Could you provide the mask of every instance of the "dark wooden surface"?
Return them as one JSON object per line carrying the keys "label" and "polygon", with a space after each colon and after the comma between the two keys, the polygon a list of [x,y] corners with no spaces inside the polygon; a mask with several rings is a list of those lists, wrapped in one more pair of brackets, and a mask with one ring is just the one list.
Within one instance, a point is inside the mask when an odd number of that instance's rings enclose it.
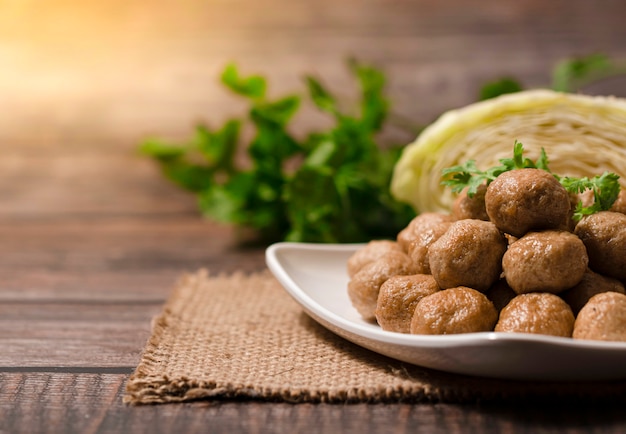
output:
{"label": "dark wooden surface", "polygon": [[[51,432],[67,433],[172,432],[405,432],[450,433],[470,432],[541,433],[624,432],[626,428],[625,398],[622,402],[478,405],[292,405],[277,403],[237,402],[131,407],[122,404],[125,382],[137,363],[150,330],[150,319],[159,312],[178,275],[204,266],[214,272],[252,271],[264,269],[263,249],[240,246],[235,230],[201,220],[193,198],[164,182],[156,168],[134,151],[141,138],[154,134],[174,139],[186,137],[195,121],[217,122],[243,108],[219,87],[215,79],[226,62],[235,60],[245,72],[261,72],[269,77],[272,94],[302,89],[302,74],[316,72],[335,90],[349,94],[352,85],[343,61],[349,56],[376,63],[388,72],[390,97],[397,113],[418,123],[428,122],[442,111],[474,101],[480,83],[510,73],[532,87],[548,83],[552,66],[562,58],[599,51],[626,59],[626,3],[621,0],[575,0],[371,1],[238,0],[126,1],[30,0],[3,3],[0,9],[0,387],[0,434]],[[324,121],[305,109],[295,128],[303,131]]]}

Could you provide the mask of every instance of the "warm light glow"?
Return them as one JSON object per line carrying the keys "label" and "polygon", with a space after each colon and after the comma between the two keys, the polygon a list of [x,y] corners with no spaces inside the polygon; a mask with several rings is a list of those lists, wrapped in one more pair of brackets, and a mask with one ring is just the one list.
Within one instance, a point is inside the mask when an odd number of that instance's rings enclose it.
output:
{"label": "warm light glow", "polygon": [[[54,118],[57,125],[76,123],[79,118],[89,116],[97,123],[99,117],[110,119],[132,116],[127,102],[133,101],[134,111],[139,110],[158,94],[175,96],[177,86],[195,85],[184,81],[191,65],[197,67],[195,58],[217,33],[211,31],[219,21],[223,27],[229,20],[199,10],[219,2],[94,0],[85,1],[77,0],[15,0],[2,2],[0,9],[0,107],[4,110],[20,111],[20,116],[13,116],[12,123],[41,124],[42,119]],[[214,77],[224,59],[205,59],[201,66],[208,71],[200,71],[197,76]],[[0,130],[16,128],[0,118]],[[187,113],[187,123],[192,121],[191,115]]]}

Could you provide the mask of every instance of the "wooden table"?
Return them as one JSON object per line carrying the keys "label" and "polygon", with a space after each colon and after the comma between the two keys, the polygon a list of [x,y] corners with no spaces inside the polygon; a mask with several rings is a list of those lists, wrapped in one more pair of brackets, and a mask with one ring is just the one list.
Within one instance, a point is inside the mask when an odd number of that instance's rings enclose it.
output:
{"label": "wooden table", "polygon": [[[599,51],[626,59],[626,3],[621,0],[556,0],[392,1],[218,0],[81,2],[53,0],[43,3],[29,0],[4,4],[0,20],[0,380],[0,433],[239,432],[420,432],[437,433],[478,432],[624,432],[626,425],[625,400],[601,405],[454,405],[298,405],[251,402],[220,402],[131,407],[122,403],[125,383],[137,363],[149,333],[151,318],[158,313],[179,274],[202,267],[215,271],[254,271],[264,269],[263,249],[240,246],[234,229],[201,220],[193,198],[164,181],[156,167],[135,152],[140,139],[152,134],[176,140],[186,138],[197,119],[216,123],[243,108],[215,80],[225,63],[234,59],[246,73],[259,72],[268,75],[273,95],[302,89],[302,74],[316,72],[334,91],[349,93],[353,82],[346,72],[344,58],[351,56],[382,66],[389,75],[389,92],[395,111],[418,123],[427,123],[444,110],[474,101],[481,82],[512,73],[530,87],[548,84],[553,64],[565,57]],[[305,110],[295,128],[302,132],[324,120]]]}

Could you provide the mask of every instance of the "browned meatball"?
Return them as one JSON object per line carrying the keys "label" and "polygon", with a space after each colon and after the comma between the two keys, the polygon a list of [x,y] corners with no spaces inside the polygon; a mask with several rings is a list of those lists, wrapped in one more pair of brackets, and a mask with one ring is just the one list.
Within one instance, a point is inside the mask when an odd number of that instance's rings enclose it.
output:
{"label": "browned meatball", "polygon": [[612,206],[611,205],[610,211],[617,212],[624,214],[626,214],[626,190],[621,190],[618,196],[618,197]]}
{"label": "browned meatball", "polygon": [[541,169],[518,169],[502,173],[489,184],[485,197],[486,210],[490,220],[502,231],[519,237],[531,230],[562,228],[567,227],[570,210],[570,196],[563,186],[559,183],[553,175]]}
{"label": "browned meatball", "polygon": [[617,341],[626,342],[626,295],[614,292],[605,292],[592,297],[579,313],[575,323],[573,335],[574,339],[585,339],[607,341]]}
{"label": "browned meatball", "polygon": [[620,281],[594,272],[588,269],[583,276],[582,280],[578,284],[562,293],[560,295],[570,306],[576,316],[580,310],[588,301],[591,297],[597,294],[610,291],[624,294],[625,290],[624,286]]}
{"label": "browned meatball", "polygon": [[454,220],[451,216],[446,214],[433,212],[429,212],[420,214],[411,220],[407,227],[400,231],[397,236],[397,241],[404,251],[408,251],[409,244],[416,238],[419,233],[427,229],[431,226],[439,223]]}
{"label": "browned meatball", "polygon": [[450,288],[458,286],[467,286],[484,292],[500,277],[502,257],[506,249],[507,243],[504,237],[493,223],[474,219],[455,221],[445,234],[430,245],[428,252],[431,272],[441,288]]}
{"label": "browned meatball", "polygon": [[621,280],[626,280],[626,214],[608,211],[603,211],[585,217],[576,225],[575,234],[583,241],[589,256],[589,265],[591,269],[601,274]]}
{"label": "browned meatball", "polygon": [[416,271],[416,273],[427,274],[431,274],[428,252],[430,245],[438,239],[448,230],[452,223],[453,222],[441,222],[428,227],[416,234],[416,236],[410,243],[408,247],[407,253],[414,263]]}
{"label": "browned meatball", "polygon": [[411,320],[413,313],[418,302],[424,297],[440,290],[434,278],[430,275],[420,274],[415,275],[401,276],[393,276],[383,283],[380,289],[376,310],[375,312],[377,321],[383,330],[404,333],[409,333]]}
{"label": "browned meatball", "polygon": [[347,261],[347,269],[349,277],[353,277],[362,267],[385,255],[392,250],[401,251],[401,247],[395,241],[387,240],[372,240],[363,247],[356,251]]}
{"label": "browned meatball", "polygon": [[475,194],[470,198],[467,194],[467,190],[463,191],[456,199],[453,204],[452,211],[452,215],[456,220],[471,219],[477,219],[487,221],[489,220],[486,210],[485,203],[485,195],[487,188],[486,184],[482,184],[478,188]]}
{"label": "browned meatball", "polygon": [[510,287],[518,294],[533,292],[545,292],[558,293],[572,287],[580,282],[587,268],[588,262],[587,252],[582,241],[572,233],[565,231],[548,230],[539,232],[530,232],[510,245],[503,257],[502,264],[505,278]]}
{"label": "browned meatball", "polygon": [[493,285],[489,289],[485,294],[492,303],[498,312],[502,310],[517,294],[513,291],[507,283],[505,279],[500,279]]}
{"label": "browned meatball", "polygon": [[516,296],[502,310],[498,321],[495,327],[495,332],[511,332],[541,334],[565,337],[571,337],[575,319],[569,305],[559,297],[553,294],[536,292]]}
{"label": "browned meatball", "polygon": [[354,276],[348,283],[348,295],[353,305],[365,320],[374,320],[378,296],[381,285],[392,276],[399,275],[408,275],[413,274],[412,263],[410,259],[404,252],[398,251],[390,251],[384,256],[366,265],[359,271]]}
{"label": "browned meatball", "polygon": [[494,306],[483,293],[467,287],[456,287],[436,292],[421,299],[415,309],[411,322],[410,333],[434,335],[492,331],[497,319],[497,312]]}

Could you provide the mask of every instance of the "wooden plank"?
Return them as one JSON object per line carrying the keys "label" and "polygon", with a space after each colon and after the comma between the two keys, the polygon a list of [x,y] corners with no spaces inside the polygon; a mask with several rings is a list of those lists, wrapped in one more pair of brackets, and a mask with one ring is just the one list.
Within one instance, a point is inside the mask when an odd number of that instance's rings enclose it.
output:
{"label": "wooden plank", "polygon": [[120,397],[128,374],[105,375],[107,374],[60,374],[51,372],[39,373],[4,373],[0,371],[0,430],[4,433],[42,433],[46,432],[83,433],[97,432],[99,425],[111,409],[121,409]]}
{"label": "wooden plank", "polygon": [[162,311],[162,302],[148,299],[131,302],[127,300],[115,301],[90,300],[90,302],[57,300],[21,302],[1,302],[0,310],[0,371],[4,368],[63,367],[123,367],[131,368],[137,366],[142,351],[151,331],[151,320]]}
{"label": "wooden plank", "polygon": [[[119,366],[134,367],[139,363],[140,355],[150,334],[150,323],[152,316],[160,312],[160,306],[150,306],[145,308],[143,317],[133,321],[103,320],[96,321],[64,319],[44,320],[22,320],[16,319],[0,320],[0,367],[104,367]],[[84,306],[80,309],[87,310]]]}
{"label": "wooden plank", "polygon": [[[186,218],[164,218],[150,219],[136,218],[104,219],[28,221],[19,223],[0,223],[0,254],[3,260],[0,266],[0,287],[6,287],[2,279],[15,282],[22,278],[29,280],[29,273],[39,273],[44,275],[65,274],[74,278],[84,277],[86,283],[97,283],[91,273],[100,276],[111,273],[106,279],[110,281],[125,273],[130,280],[130,272],[143,272],[144,276],[153,269],[155,273],[193,271],[204,267],[213,272],[223,272],[260,270],[264,268],[263,246],[250,247],[240,244],[232,227],[213,224],[196,217]],[[168,279],[162,283],[168,286],[174,283]]]}
{"label": "wooden plank", "polygon": [[186,271],[193,271],[190,266],[188,270],[167,269],[135,270],[131,273],[125,270],[120,271],[110,270],[94,270],[84,274],[74,273],[69,271],[39,267],[28,271],[0,268],[0,275],[2,279],[0,286],[0,303],[23,302],[44,303],[52,301],[57,302],[78,300],[91,303],[127,302],[131,305],[136,302],[144,303],[164,301],[170,293],[181,274]]}
{"label": "wooden plank", "polygon": [[15,222],[35,218],[72,216],[72,218],[125,215],[144,215],[148,214],[168,216],[185,215],[199,217],[195,198],[164,179],[156,165],[151,161],[129,152],[109,149],[109,154],[93,149],[87,152],[83,148],[79,153],[54,145],[56,151],[30,152],[18,149],[10,150],[0,158],[0,218]]}
{"label": "wooden plank", "polygon": [[[48,300],[19,301],[11,302],[3,301],[0,305],[0,323],[15,330],[21,327],[31,333],[35,327],[28,327],[27,324],[49,323],[54,324],[55,322],[68,324],[68,328],[79,328],[71,326],[76,323],[90,323],[112,324],[127,323],[133,327],[137,322],[142,323],[147,322],[160,311],[162,300],[152,300],[147,298],[134,300],[101,300],[97,299],[84,301],[52,299]],[[12,334],[3,327],[0,331],[0,336],[5,337]]]}
{"label": "wooden plank", "polygon": [[621,433],[626,427],[622,409],[617,404],[525,403],[523,411],[513,406],[483,404],[475,406],[398,404],[394,405],[299,405],[246,402],[242,403],[201,402],[188,404],[132,407],[121,403],[128,373],[88,373],[38,372],[25,373],[0,371],[0,431],[8,433],[41,433],[45,432],[86,433],[148,432],[155,433],[180,432],[190,433],[211,431],[215,433],[256,432],[260,433],[381,432],[407,433],[414,432],[455,434],[469,431],[491,433],[543,433],[566,432],[574,434],[592,432]]}
{"label": "wooden plank", "polygon": [[[135,327],[108,326],[80,323],[74,324],[84,328],[81,332],[73,334],[58,328],[58,324],[39,324],[51,328],[45,331],[37,329],[33,330],[28,338],[0,337],[0,343],[3,349],[0,355],[0,368],[28,368],[35,367],[51,369],[58,367],[87,367],[96,368],[98,372],[108,367],[123,367],[127,370],[134,368],[139,362],[142,349],[149,336],[149,321],[147,325],[139,324]],[[21,324],[12,329],[21,334],[25,334]]]}

